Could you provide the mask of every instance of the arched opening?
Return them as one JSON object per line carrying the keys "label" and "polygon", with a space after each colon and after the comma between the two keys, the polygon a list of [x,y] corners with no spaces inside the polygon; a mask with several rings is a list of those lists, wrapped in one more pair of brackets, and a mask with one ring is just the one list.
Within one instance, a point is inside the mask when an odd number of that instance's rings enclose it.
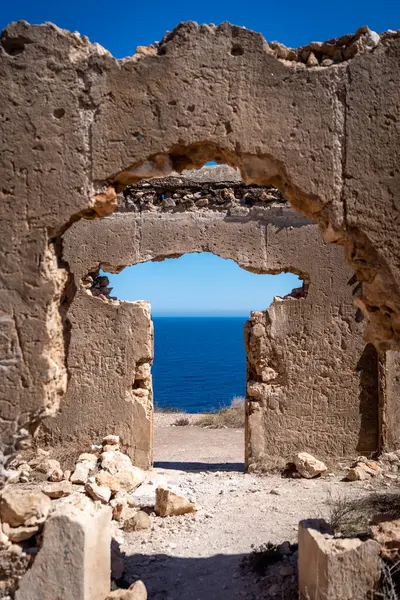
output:
{"label": "arched opening", "polygon": [[91,293],[111,295],[115,299],[132,301],[145,300],[150,302],[154,328],[154,360],[151,368],[155,416],[154,460],[157,467],[205,470],[243,469],[245,444],[244,439],[246,382],[246,356],[244,329],[252,311],[264,311],[277,295],[282,298],[296,288],[301,289],[299,277],[290,273],[261,276],[241,269],[234,261],[222,259],[210,253],[196,253],[162,261],[148,262],[125,268],[118,274],[107,274],[101,271],[95,282]]}
{"label": "arched opening", "polygon": [[[246,397],[246,464],[249,470],[261,470],[286,463],[300,448],[328,459],[351,455],[355,448],[368,454],[378,450],[378,400],[368,403],[361,400],[366,387],[359,381],[363,370],[357,369],[357,362],[363,351],[362,325],[355,320],[351,283],[354,279],[343,264],[340,249],[321,242],[316,224],[292,210],[278,190],[269,186],[245,185],[237,171],[223,166],[209,166],[200,170],[142,181],[121,187],[117,213],[105,219],[82,220],[72,226],[64,238],[64,253],[79,289],[69,314],[72,330],[69,358],[71,376],[67,401],[53,429],[66,435],[77,435],[83,425],[75,414],[85,414],[88,428],[99,438],[104,427],[104,419],[98,416],[107,414],[107,429],[118,432],[136,464],[147,467],[152,466],[153,398],[150,369],[153,358],[153,329],[149,303],[112,300],[101,281],[101,270],[115,275],[133,264],[143,268],[150,261],[160,262],[167,258],[209,253],[231,260],[251,274],[296,273],[303,281],[303,287],[283,301],[277,300],[268,309],[254,312],[246,329],[246,349],[248,355]],[[105,392],[93,404],[94,387]],[[83,356],[87,365],[81,373],[78,368]],[[98,347],[98,338],[104,339],[104,350]],[[88,336],[95,351],[88,350]],[[133,298],[144,297],[138,289]],[[338,372],[346,376],[338,382]]]}

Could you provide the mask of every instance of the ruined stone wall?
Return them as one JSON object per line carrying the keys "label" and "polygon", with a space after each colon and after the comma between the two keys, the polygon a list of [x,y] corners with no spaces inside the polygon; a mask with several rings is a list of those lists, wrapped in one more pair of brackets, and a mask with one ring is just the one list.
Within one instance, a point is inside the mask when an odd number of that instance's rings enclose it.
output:
{"label": "ruined stone wall", "polygon": [[[70,308],[72,325],[69,363],[71,381],[60,415],[45,426],[58,442],[83,433],[99,438],[112,426],[135,461],[136,445],[151,448],[151,427],[143,428],[137,414],[132,415],[134,403],[125,401],[131,395],[138,355],[134,353],[121,363],[125,345],[150,334],[150,329],[136,331],[132,318],[133,304],[109,299],[109,289],[96,275],[100,269],[118,273],[125,265],[204,251],[235,260],[241,267],[259,273],[296,272],[304,279],[304,286],[289,298],[276,302],[264,313],[254,313],[246,333],[248,358],[246,464],[252,468],[262,468],[273,462],[290,458],[295,451],[308,450],[326,459],[376,451],[378,447],[378,363],[373,359],[362,365],[364,353],[363,326],[356,321],[351,286],[347,285],[352,273],[342,262],[342,250],[323,243],[316,225],[292,210],[276,189],[245,186],[236,171],[220,167],[207,167],[196,173],[155,180],[127,188],[119,198],[119,212],[107,219],[75,223],[64,236],[64,257],[70,266],[79,293]],[[112,349],[117,348],[116,363],[112,368]],[[98,340],[106,340],[104,348]],[[93,319],[97,326],[91,330]]]}
{"label": "ruined stone wall", "polygon": [[116,209],[116,190],[151,175],[164,175],[213,160],[238,166],[245,182],[278,186],[293,207],[319,222],[327,241],[345,245],[346,256],[364,287],[357,303],[368,319],[367,337],[382,349],[398,348],[400,325],[400,249],[397,220],[400,183],[398,109],[400,34],[392,31],[379,37],[364,29],[349,37],[293,52],[266,43],[261,35],[226,23],[217,27],[183,23],[156,45],[139,49],[133,57],[117,61],[106,50],[82,37],[50,25],[32,26],[23,21],[9,25],[0,37],[0,109],[1,281],[0,315],[2,332],[1,377],[1,449],[6,451],[35,427],[44,415],[55,413],[68,385],[67,364],[70,336],[68,309],[75,292],[68,264],[62,257],[61,236],[78,219],[108,215]]}
{"label": "ruined stone wall", "polygon": [[[67,397],[56,419],[46,420],[43,424],[41,434],[43,441],[49,443],[61,442],[67,446],[73,440],[78,448],[101,438],[109,432],[120,435],[125,448],[137,466],[148,469],[152,465],[153,413],[153,402],[150,365],[153,359],[153,325],[151,319],[149,302],[108,302],[92,295],[90,291],[81,286],[70,309],[71,337],[68,361],[69,383]],[[74,398],[71,405],[68,398]]]}
{"label": "ruined stone wall", "polygon": [[398,352],[388,351],[380,356],[380,383],[381,437],[381,441],[382,449],[389,451],[398,450],[400,447],[400,422],[399,418],[400,412],[400,356]]}

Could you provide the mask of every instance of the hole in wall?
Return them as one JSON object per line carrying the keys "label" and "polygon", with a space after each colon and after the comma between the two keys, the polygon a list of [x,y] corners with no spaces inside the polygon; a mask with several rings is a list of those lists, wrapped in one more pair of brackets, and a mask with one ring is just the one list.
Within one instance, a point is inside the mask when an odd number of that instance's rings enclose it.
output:
{"label": "hole in wall", "polygon": [[25,49],[26,44],[32,43],[30,39],[22,37],[3,37],[1,40],[1,44],[6,53],[11,56],[16,56],[22,53]]}
{"label": "hole in wall", "polygon": [[231,51],[231,55],[236,56],[240,56],[244,54],[244,49],[240,44],[236,43],[232,45]]}
{"label": "hole in wall", "polygon": [[65,114],[65,109],[63,108],[58,108],[53,111],[53,116],[57,119],[61,119]]}

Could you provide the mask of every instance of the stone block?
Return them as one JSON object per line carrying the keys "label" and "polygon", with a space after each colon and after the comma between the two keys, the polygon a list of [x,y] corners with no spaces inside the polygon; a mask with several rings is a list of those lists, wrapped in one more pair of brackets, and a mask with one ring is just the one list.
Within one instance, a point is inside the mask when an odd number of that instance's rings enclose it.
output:
{"label": "stone block", "polygon": [[305,600],[365,600],[378,583],[380,576],[380,545],[373,540],[363,541],[357,538],[334,538],[332,529],[324,519],[310,519],[299,522],[299,587],[300,597]]}
{"label": "stone block", "polygon": [[112,511],[110,507],[100,507],[91,503],[82,508],[69,504],[61,505],[46,521],[44,529],[43,544],[31,568],[21,580],[19,588],[15,595],[16,600],[53,600],[57,599],[68,600],[104,600],[110,592],[110,571],[111,521]]}

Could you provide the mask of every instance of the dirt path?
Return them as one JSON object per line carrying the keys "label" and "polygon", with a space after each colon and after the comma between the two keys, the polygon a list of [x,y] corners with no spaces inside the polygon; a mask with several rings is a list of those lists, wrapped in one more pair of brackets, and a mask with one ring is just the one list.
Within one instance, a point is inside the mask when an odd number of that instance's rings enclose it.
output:
{"label": "dirt path", "polygon": [[292,566],[296,564],[296,554],[289,559],[284,578],[286,592],[282,592],[282,581],[278,584],[251,574],[243,574],[240,567],[242,561],[254,548],[269,541],[279,544],[285,541],[296,542],[298,521],[305,518],[327,516],[327,499],[329,494],[336,496],[357,497],[369,491],[369,485],[362,482],[345,483],[335,476],[315,480],[285,479],[278,475],[260,477],[243,473],[243,431],[229,430],[210,430],[193,427],[171,427],[169,423],[178,417],[174,415],[157,419],[156,430],[156,468],[153,475],[155,485],[160,477],[169,484],[185,491],[189,499],[196,499],[200,509],[196,515],[160,518],[153,515],[151,530],[127,534],[123,549],[126,554],[127,580],[144,579],[149,593],[149,600],[221,600],[267,598],[277,597],[281,600],[295,597],[296,579]]}
{"label": "dirt path", "polygon": [[168,413],[166,414],[156,414],[155,421],[155,466],[159,467],[194,471],[217,470],[243,471],[244,461],[244,429],[205,429],[197,427],[190,427],[172,426],[174,422],[184,417],[194,423],[200,415],[189,415]]}

